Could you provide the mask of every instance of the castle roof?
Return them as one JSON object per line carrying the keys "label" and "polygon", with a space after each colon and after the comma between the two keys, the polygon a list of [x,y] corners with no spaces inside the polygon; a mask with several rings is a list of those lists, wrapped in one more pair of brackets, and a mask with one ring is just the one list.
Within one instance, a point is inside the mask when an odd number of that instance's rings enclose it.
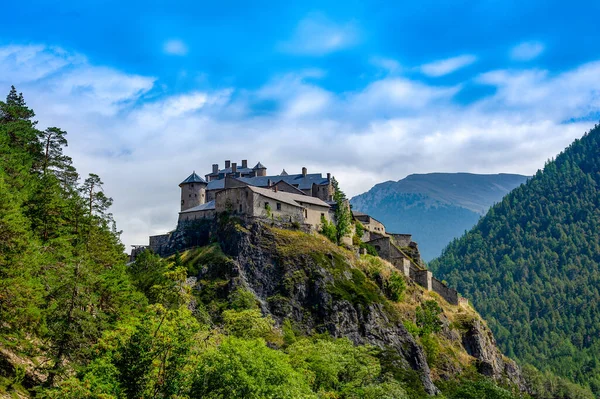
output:
{"label": "castle roof", "polygon": [[211,210],[215,210],[215,201],[213,200],[203,204],[199,205],[180,212],[181,213],[186,213],[200,211]]}
{"label": "castle roof", "polygon": [[203,179],[198,175],[194,172],[183,181],[179,184],[196,183],[202,183],[206,184],[206,181]]}
{"label": "castle roof", "polygon": [[258,162],[254,168],[253,169],[253,170],[262,169],[266,169],[266,167],[265,166],[260,163],[262,162]]}
{"label": "castle roof", "polygon": [[330,206],[325,202],[318,198],[301,194],[297,194],[280,191],[275,192],[271,189],[262,188],[253,186],[247,186],[250,190],[263,196],[269,198],[282,202],[286,203],[290,205],[298,207],[302,207],[302,204],[309,204],[316,205],[329,208]]}
{"label": "castle roof", "polygon": [[[282,176],[283,175],[275,176],[266,176],[244,177],[237,177],[237,180],[239,180],[250,185],[258,187],[267,187],[271,184],[272,185],[277,183],[283,181],[301,190],[307,190],[312,188],[313,184],[320,185],[327,185],[329,181],[320,174],[308,174],[305,176],[301,174]],[[210,181],[208,184],[207,190],[215,190],[224,188],[224,179]]]}
{"label": "castle roof", "polygon": [[284,168],[280,174],[280,176],[288,176],[288,174],[285,170]]}

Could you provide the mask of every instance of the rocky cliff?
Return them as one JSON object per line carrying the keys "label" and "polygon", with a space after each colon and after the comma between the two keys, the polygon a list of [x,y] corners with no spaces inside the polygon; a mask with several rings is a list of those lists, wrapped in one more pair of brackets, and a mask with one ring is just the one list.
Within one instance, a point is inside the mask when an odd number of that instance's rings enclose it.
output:
{"label": "rocky cliff", "polygon": [[[319,235],[277,228],[259,223],[245,225],[229,221],[214,229],[209,237],[212,244],[184,252],[182,257],[189,270],[195,270],[197,275],[195,291],[200,301],[226,300],[229,294],[241,287],[253,293],[261,304],[263,313],[271,315],[279,326],[288,321],[301,333],[310,335],[326,333],[334,337],[347,337],[355,343],[373,345],[381,349],[381,356],[385,356],[393,373],[410,373],[418,375],[424,391],[431,395],[439,393],[436,382],[455,378],[469,371],[478,372],[505,384],[526,390],[520,372],[514,362],[501,356],[489,329],[471,307],[451,306],[435,293],[427,292],[417,285],[407,280],[407,288],[400,298],[389,299],[389,277],[395,272],[392,265],[380,259],[366,255],[359,256],[353,252],[334,245]],[[435,300],[441,306],[441,331],[426,342],[416,333],[415,316],[418,308],[427,300]]]}

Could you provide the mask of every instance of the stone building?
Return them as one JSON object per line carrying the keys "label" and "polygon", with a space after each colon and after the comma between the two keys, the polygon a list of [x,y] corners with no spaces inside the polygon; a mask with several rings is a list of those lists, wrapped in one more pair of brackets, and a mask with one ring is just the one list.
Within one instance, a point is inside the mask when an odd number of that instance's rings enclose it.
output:
{"label": "stone building", "polygon": [[[319,173],[309,174],[306,167],[302,168],[301,173],[297,174],[289,174],[284,170],[278,175],[267,175],[267,169],[263,164],[259,162],[252,168],[248,168],[247,160],[242,160],[241,167],[235,163],[225,160],[225,169],[219,169],[219,164],[213,164],[213,169],[212,173],[206,175],[206,202],[214,200],[217,192],[224,189],[225,177],[232,177],[251,186],[266,188],[285,182],[290,186],[295,188],[307,195],[319,198],[324,201],[329,202],[333,199],[334,190],[330,172],[324,177]],[[289,188],[282,190],[289,191]]]}
{"label": "stone building", "polygon": [[252,218],[268,218],[305,224],[314,229],[319,229],[322,217],[329,221],[331,220],[331,206],[334,190],[330,173],[325,178],[320,174],[309,174],[304,166],[300,174],[289,175],[284,169],[280,175],[268,176],[266,167],[259,162],[252,168],[248,168],[247,160],[242,160],[241,167],[227,160],[224,169],[219,169],[218,164],[213,164],[212,172],[202,178],[194,172],[179,184],[181,191],[181,209],[179,215],[179,222],[214,218],[218,213],[226,211]]}

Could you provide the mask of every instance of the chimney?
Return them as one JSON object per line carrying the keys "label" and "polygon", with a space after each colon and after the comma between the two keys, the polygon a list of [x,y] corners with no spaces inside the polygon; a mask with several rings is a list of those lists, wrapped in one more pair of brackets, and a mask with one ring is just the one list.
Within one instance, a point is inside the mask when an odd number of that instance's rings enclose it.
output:
{"label": "chimney", "polygon": [[327,173],[327,180],[330,181],[331,179],[331,173]]}
{"label": "chimney", "polygon": [[267,185],[269,188],[272,184],[272,183],[271,179],[268,179],[267,181]]}
{"label": "chimney", "polygon": [[305,176],[307,175],[307,169],[306,167],[302,167],[302,175]]}
{"label": "chimney", "polygon": [[213,164],[212,167],[212,173],[217,174],[218,172],[218,164]]}
{"label": "chimney", "polygon": [[233,174],[237,173],[237,163],[233,162],[235,163],[232,163],[232,172]]}
{"label": "chimney", "polygon": [[274,192],[278,192],[278,186],[276,185],[274,185]]}
{"label": "chimney", "polygon": [[228,167],[229,169],[231,165],[231,161],[229,160],[225,160],[225,166],[226,170]]}
{"label": "chimney", "polygon": [[242,160],[242,166],[240,167],[245,168],[249,167],[248,166],[248,161],[246,160]]}

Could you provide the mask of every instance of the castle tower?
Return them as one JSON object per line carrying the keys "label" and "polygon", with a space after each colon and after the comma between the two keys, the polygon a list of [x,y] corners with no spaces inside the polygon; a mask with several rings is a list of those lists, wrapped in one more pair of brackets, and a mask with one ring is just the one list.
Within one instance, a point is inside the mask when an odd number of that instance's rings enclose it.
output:
{"label": "castle tower", "polygon": [[253,169],[255,176],[266,176],[266,174],[267,168],[259,162],[258,162],[256,166]]}
{"label": "castle tower", "polygon": [[206,188],[207,184],[206,181],[199,176],[194,172],[182,182],[178,185],[181,189],[181,211],[183,211],[202,204],[206,203]]}

